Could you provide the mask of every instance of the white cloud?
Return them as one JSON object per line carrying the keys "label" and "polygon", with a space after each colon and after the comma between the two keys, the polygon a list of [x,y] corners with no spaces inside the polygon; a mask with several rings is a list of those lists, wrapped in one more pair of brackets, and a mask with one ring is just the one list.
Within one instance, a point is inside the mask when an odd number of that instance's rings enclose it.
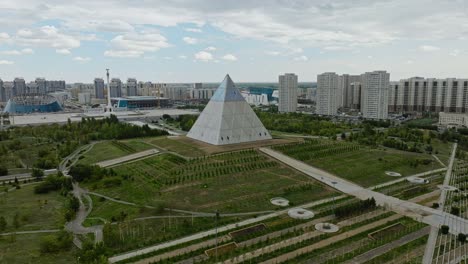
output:
{"label": "white cloud", "polygon": [[458,56],[461,52],[460,50],[456,49],[452,50],[449,54],[450,56],[454,56],[454,57]]}
{"label": "white cloud", "polygon": [[26,49],[18,50],[10,50],[2,51],[1,54],[8,55],[20,55],[33,54],[34,52],[33,50],[29,48],[24,48]]}
{"label": "white cloud", "polygon": [[10,43],[12,40],[9,34],[8,33],[0,32],[0,44],[6,43]]}
{"label": "white cloud", "polygon": [[183,55],[182,55],[177,56],[181,59],[187,59],[187,56]]}
{"label": "white cloud", "polygon": [[193,45],[198,43],[198,40],[194,38],[190,37],[185,37],[184,36],[183,41],[188,44]]}
{"label": "white cloud", "polygon": [[213,55],[210,53],[205,51],[201,51],[197,53],[194,56],[196,60],[205,61],[209,61],[213,60]]}
{"label": "white cloud", "polygon": [[15,63],[12,61],[4,60],[0,60],[0,65],[10,65]]}
{"label": "white cloud", "polygon": [[142,56],[145,53],[141,51],[123,50],[108,50],[104,52],[104,56],[110,57],[125,58],[134,58]]}
{"label": "white cloud", "polygon": [[20,45],[27,46],[34,46],[49,47],[57,49],[69,49],[76,48],[80,46],[80,41],[78,37],[71,35],[63,33],[57,28],[54,26],[43,26],[38,29],[22,29],[18,30],[16,34],[13,38],[14,42]]}
{"label": "white cloud", "polygon": [[119,35],[115,37],[111,40],[112,49],[105,51],[104,56],[114,57],[129,58],[142,56],[146,52],[153,52],[157,51],[162,48],[166,48],[170,46],[165,37],[158,33],[150,32],[151,33],[142,32],[138,33],[131,33],[127,34]]}
{"label": "white cloud", "polygon": [[412,64],[415,62],[412,60],[408,60],[407,59],[406,64]]}
{"label": "white cloud", "polygon": [[70,50],[68,49],[57,49],[55,50],[57,54],[67,55],[71,54]]}
{"label": "white cloud", "polygon": [[238,60],[236,56],[232,54],[227,54],[223,56],[222,59],[229,61],[236,61]]}
{"label": "white cloud", "polygon": [[323,49],[329,51],[342,51],[349,50],[353,49],[351,47],[341,46],[326,46],[328,47],[324,47]]}
{"label": "white cloud", "polygon": [[429,52],[436,51],[440,50],[440,48],[435,46],[427,45],[423,45],[418,48],[422,51]]}
{"label": "white cloud", "polygon": [[203,32],[202,31],[202,30],[198,28],[185,28],[185,31],[199,33]]}
{"label": "white cloud", "polygon": [[89,57],[84,57],[76,56],[78,57],[74,57],[73,60],[79,62],[84,62],[82,63],[90,61],[92,59]]}
{"label": "white cloud", "polygon": [[1,54],[8,55],[21,55],[21,52],[18,50],[8,50],[6,51],[2,51]]}
{"label": "white cloud", "polygon": [[295,61],[308,61],[308,57],[304,55],[301,56],[297,57],[294,58]]}
{"label": "white cloud", "polygon": [[207,51],[215,51],[218,49],[216,47],[210,46],[204,49]]}
{"label": "white cloud", "polygon": [[165,56],[164,59],[167,60],[172,60],[172,57],[168,56]]}
{"label": "white cloud", "polygon": [[265,54],[273,56],[277,56],[281,54],[279,51],[266,51]]}

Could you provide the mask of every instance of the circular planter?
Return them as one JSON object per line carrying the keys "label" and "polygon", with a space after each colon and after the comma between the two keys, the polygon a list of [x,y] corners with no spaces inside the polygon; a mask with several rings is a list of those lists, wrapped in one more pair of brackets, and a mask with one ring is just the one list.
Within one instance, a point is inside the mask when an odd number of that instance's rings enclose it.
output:
{"label": "circular planter", "polygon": [[337,225],[330,223],[319,223],[315,225],[315,229],[321,232],[328,233],[334,233],[338,231],[339,231],[339,227]]}
{"label": "circular planter", "polygon": [[412,183],[417,184],[424,184],[429,183],[429,181],[425,179],[417,177],[408,177],[407,180]]}
{"label": "circular planter", "polygon": [[385,174],[392,177],[400,177],[403,176],[399,173],[392,171],[385,171]]}
{"label": "circular planter", "polygon": [[278,206],[280,206],[284,207],[289,205],[289,201],[287,199],[280,197],[277,197],[270,199],[271,204]]}
{"label": "circular planter", "polygon": [[308,219],[313,218],[315,214],[311,211],[301,208],[294,208],[288,211],[288,215],[292,218],[297,219]]}

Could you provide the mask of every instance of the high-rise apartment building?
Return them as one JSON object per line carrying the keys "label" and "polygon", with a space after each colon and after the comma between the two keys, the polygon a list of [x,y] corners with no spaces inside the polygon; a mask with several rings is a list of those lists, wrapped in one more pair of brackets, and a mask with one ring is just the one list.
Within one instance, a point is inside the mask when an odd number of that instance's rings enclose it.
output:
{"label": "high-rise apartment building", "polygon": [[58,91],[64,91],[66,88],[66,84],[64,80],[47,80],[46,83],[46,89],[47,93],[50,93]]}
{"label": "high-rise apartment building", "polygon": [[353,94],[351,85],[356,82],[360,82],[361,76],[359,75],[354,75],[344,74],[340,76],[339,75],[338,90],[337,98],[338,102],[338,108],[351,108],[352,103],[354,94]]}
{"label": "high-rise apartment building", "polygon": [[278,108],[279,112],[296,112],[297,108],[297,96],[298,80],[298,76],[292,73],[288,73],[279,76],[279,89]]}
{"label": "high-rise apartment building", "polygon": [[104,93],[104,86],[105,88],[104,80],[101,78],[95,78],[94,80],[94,84],[95,98],[102,99],[104,99],[105,98]]}
{"label": "high-rise apartment building", "polygon": [[120,79],[118,78],[112,78],[110,83],[109,86],[110,92],[110,96],[111,98],[122,97],[122,83]]}
{"label": "high-rise apartment building", "polygon": [[388,118],[389,82],[390,74],[385,71],[376,71],[372,72],[367,72],[361,75],[361,80],[362,84],[361,89],[361,111],[364,118],[379,119],[386,119]]}
{"label": "high-rise apartment building", "polygon": [[128,78],[127,81],[126,88],[126,92],[127,96],[136,96],[138,95],[137,90],[137,80],[134,78]]}
{"label": "high-rise apartment building", "polygon": [[338,110],[341,99],[338,95],[340,94],[339,83],[340,76],[333,72],[326,72],[328,73],[319,74],[317,77],[317,82],[316,105],[316,113],[320,115],[336,115]]}
{"label": "high-rise apartment building", "polygon": [[189,91],[189,87],[185,85],[179,84],[175,84],[171,85],[168,85],[163,88],[163,94],[165,98],[168,98],[172,100],[183,100],[187,99],[188,91]]}
{"label": "high-rise apartment building", "polygon": [[15,96],[15,89],[14,82],[3,82],[3,88],[5,93],[4,102],[6,102],[10,99]]}
{"label": "high-rise apartment building", "polygon": [[5,90],[4,88],[2,79],[0,79],[0,102],[5,102]]}
{"label": "high-rise apartment building", "polygon": [[24,79],[22,78],[15,78],[13,82],[14,88],[13,86],[12,96],[21,95],[25,94],[26,92],[26,84]]}
{"label": "high-rise apartment building", "polygon": [[38,87],[37,90],[39,91],[36,93],[41,94],[46,94],[47,90],[46,82],[45,78],[36,78],[36,80],[35,81]]}
{"label": "high-rise apartment building", "polygon": [[445,112],[464,113],[468,112],[468,79],[461,79],[451,78],[443,79],[412,77],[414,78],[405,79],[392,83],[390,87],[389,110],[391,112],[403,113],[420,112]]}
{"label": "high-rise apartment building", "polygon": [[351,105],[350,108],[356,110],[360,110],[361,108],[361,83],[359,82],[354,82],[350,84],[352,97],[350,101],[351,101]]}

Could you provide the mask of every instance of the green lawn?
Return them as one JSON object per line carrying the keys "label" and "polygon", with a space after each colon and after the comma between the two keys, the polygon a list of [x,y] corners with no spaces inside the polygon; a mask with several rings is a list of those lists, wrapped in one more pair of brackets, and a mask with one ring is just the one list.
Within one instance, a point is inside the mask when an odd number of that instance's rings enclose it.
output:
{"label": "green lawn", "polygon": [[[122,183],[118,186],[107,187],[100,182],[94,183],[84,183],[87,187],[96,192],[125,201],[129,201],[141,205],[163,206],[172,208],[205,212],[211,212],[215,210],[232,213],[271,210],[276,209],[269,201],[271,197],[283,196],[289,199],[294,204],[300,204],[328,197],[336,193],[324,187],[310,178],[283,165],[255,151],[251,150],[243,153],[238,152],[212,156],[191,161],[186,161],[170,154],[165,154],[144,159],[136,162],[120,165],[114,169],[122,179]],[[121,205],[98,205],[95,210],[102,210],[92,214],[108,219],[119,210],[112,207]],[[137,216],[142,214],[141,209],[135,208],[128,208],[129,216]]]}
{"label": "green lawn", "polygon": [[432,139],[431,144],[433,147],[433,152],[441,161],[447,165],[450,158],[453,143],[449,142],[444,142],[438,139]]}
{"label": "green lawn", "polygon": [[133,140],[113,141],[107,141],[96,143],[90,151],[83,155],[83,158],[78,163],[85,164],[93,164],[101,161],[113,159],[128,155],[132,153],[138,152],[153,148],[151,145],[149,145],[138,139],[131,139]]}
{"label": "green lawn", "polygon": [[385,171],[394,171],[406,176],[442,167],[439,163],[433,162],[432,165],[420,165],[413,167],[409,165],[409,161],[423,158],[427,159],[431,159],[430,155],[412,153],[388,149],[384,150],[371,149],[369,150],[361,150],[357,153],[348,153],[338,156],[308,161],[308,163],[323,169],[361,185],[367,187],[388,181],[394,180],[396,178],[385,175]]}
{"label": "green lawn", "polygon": [[[354,143],[340,142],[321,139],[323,140],[311,140],[301,144],[274,147],[278,150],[294,158],[304,161],[309,164],[327,171],[336,175],[354,182],[365,187],[376,185],[388,181],[394,180],[396,178],[385,175],[385,171],[394,171],[406,176],[435,169],[442,167],[431,155],[401,151],[387,148],[383,149],[370,148],[365,146],[361,146]],[[426,165],[422,163],[424,160],[433,161]]]}
{"label": "green lawn", "polygon": [[0,263],[30,263],[45,264],[54,263],[59,264],[78,263],[75,254],[76,251],[73,246],[71,250],[66,252],[62,252],[55,254],[41,254],[39,247],[41,239],[50,234],[21,234],[23,235],[5,236],[0,236]]}
{"label": "green lawn", "polygon": [[7,222],[7,228],[5,232],[15,231],[13,220],[16,213],[19,217],[19,226],[17,231],[34,230],[57,229],[63,227],[64,221],[63,212],[66,199],[57,192],[51,192],[47,194],[34,194],[34,185],[29,185],[16,190],[0,195],[0,215],[5,217]]}
{"label": "green lawn", "polygon": [[181,155],[189,157],[197,157],[205,155],[205,153],[199,149],[189,144],[182,142],[182,141],[169,138],[165,137],[158,137],[160,138],[148,139],[147,138],[147,142],[169,151],[172,151]]}

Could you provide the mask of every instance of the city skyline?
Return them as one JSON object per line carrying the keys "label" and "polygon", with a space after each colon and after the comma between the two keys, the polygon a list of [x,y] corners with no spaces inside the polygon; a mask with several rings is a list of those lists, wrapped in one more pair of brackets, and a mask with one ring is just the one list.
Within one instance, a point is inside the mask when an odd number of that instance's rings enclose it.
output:
{"label": "city skyline", "polygon": [[467,1],[438,2],[397,0],[380,2],[362,0],[357,2],[337,1],[330,3],[319,1],[270,2],[267,7],[256,1],[238,1],[228,4],[215,1],[193,1],[183,4],[177,1],[130,2],[82,1],[78,3],[63,3],[54,0],[42,1],[27,0],[19,2],[8,1],[0,4],[0,76],[3,80],[21,76],[28,80],[41,76],[50,79],[63,79],[69,82],[91,82],[96,77],[105,77],[104,69],[111,68],[111,76],[126,79],[130,77],[163,82],[217,82],[218,76],[229,73],[240,82],[275,82],[278,75],[284,72],[295,72],[302,81],[316,81],[316,75],[325,72],[334,72],[354,74],[376,70],[386,70],[392,74],[392,81],[417,76],[444,78],[453,77],[464,78],[463,63],[468,57],[466,34],[468,30]]}

